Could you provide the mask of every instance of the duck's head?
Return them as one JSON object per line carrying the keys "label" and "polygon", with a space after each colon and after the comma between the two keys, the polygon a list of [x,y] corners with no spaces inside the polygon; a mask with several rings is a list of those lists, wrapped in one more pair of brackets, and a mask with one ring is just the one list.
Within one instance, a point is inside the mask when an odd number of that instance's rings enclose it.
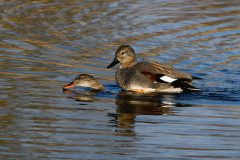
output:
{"label": "duck's head", "polygon": [[79,74],[72,82],[67,85],[63,87],[63,91],[64,90],[76,87],[78,86],[79,87],[87,87],[97,90],[102,90],[104,89],[103,85],[96,80],[92,75],[84,74]]}
{"label": "duck's head", "polygon": [[121,66],[123,67],[127,67],[131,65],[135,62],[135,52],[131,46],[127,45],[121,45],[116,51],[114,60],[113,61],[111,64],[106,67],[109,68],[110,68],[114,66],[120,62]]}

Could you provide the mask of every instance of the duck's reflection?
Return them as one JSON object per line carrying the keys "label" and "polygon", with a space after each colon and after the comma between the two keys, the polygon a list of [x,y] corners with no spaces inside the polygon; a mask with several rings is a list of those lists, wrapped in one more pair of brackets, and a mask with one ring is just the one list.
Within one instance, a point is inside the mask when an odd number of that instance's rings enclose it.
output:
{"label": "duck's reflection", "polygon": [[131,136],[135,135],[135,127],[137,122],[136,117],[143,115],[168,115],[172,113],[171,111],[173,107],[177,106],[176,105],[173,101],[174,99],[174,95],[138,95],[130,93],[124,92],[120,92],[116,98],[115,104],[117,105],[116,113],[108,115],[114,118],[111,121],[111,123],[114,123],[116,127],[115,131],[119,134],[127,136]]}
{"label": "duck's reflection", "polygon": [[147,96],[143,95],[144,96],[135,95],[131,95],[122,92],[117,96],[116,101],[116,105],[118,106],[117,111],[117,113],[121,114],[128,113],[126,114],[143,115],[165,115],[170,114],[170,111],[172,107],[175,107],[175,105],[173,101],[172,102],[173,98],[171,95],[158,96],[156,95],[151,95]]}
{"label": "duck's reflection", "polygon": [[92,102],[97,101],[96,95],[100,92],[96,90],[81,91],[75,92],[77,91],[69,90],[63,90],[63,91],[68,98],[71,98],[77,101],[84,102]]}

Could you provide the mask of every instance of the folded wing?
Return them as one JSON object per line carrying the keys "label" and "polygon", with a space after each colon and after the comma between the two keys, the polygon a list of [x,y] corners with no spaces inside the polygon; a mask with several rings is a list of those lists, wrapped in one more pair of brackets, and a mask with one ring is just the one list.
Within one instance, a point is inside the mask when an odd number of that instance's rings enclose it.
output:
{"label": "folded wing", "polygon": [[150,79],[155,83],[171,83],[173,86],[183,88],[181,89],[190,90],[198,90],[197,88],[189,84],[192,80],[196,79],[200,79],[200,78],[192,76],[192,75],[182,72],[179,72],[175,70],[170,66],[169,66],[154,62],[140,62],[135,66],[138,72],[139,72],[144,75]]}

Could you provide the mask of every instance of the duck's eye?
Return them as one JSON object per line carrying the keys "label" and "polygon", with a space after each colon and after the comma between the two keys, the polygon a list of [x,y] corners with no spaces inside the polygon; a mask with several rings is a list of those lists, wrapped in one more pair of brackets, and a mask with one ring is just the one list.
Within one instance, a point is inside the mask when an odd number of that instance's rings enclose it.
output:
{"label": "duck's eye", "polygon": [[126,52],[122,52],[121,55],[124,55],[125,53]]}

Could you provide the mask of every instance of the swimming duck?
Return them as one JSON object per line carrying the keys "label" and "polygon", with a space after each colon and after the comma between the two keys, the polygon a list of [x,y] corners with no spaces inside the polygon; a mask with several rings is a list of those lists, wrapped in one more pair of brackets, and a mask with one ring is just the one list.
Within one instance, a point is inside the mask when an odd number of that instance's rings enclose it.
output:
{"label": "swimming duck", "polygon": [[142,92],[171,92],[192,91],[198,91],[199,89],[191,85],[192,80],[197,79],[201,79],[199,78],[183,72],[179,72],[173,69],[172,67],[155,62],[136,62],[136,55],[134,50],[131,46],[127,45],[122,45],[115,51],[115,57],[112,63],[107,66],[107,68],[111,68],[120,62],[120,66],[116,69],[115,78],[117,83],[122,89],[127,91]]}
{"label": "swimming duck", "polygon": [[67,85],[63,87],[63,90],[65,90],[79,86],[77,87],[88,87],[94,90],[100,91],[104,90],[104,86],[95,79],[92,75],[86,74],[79,74],[74,80]]}

